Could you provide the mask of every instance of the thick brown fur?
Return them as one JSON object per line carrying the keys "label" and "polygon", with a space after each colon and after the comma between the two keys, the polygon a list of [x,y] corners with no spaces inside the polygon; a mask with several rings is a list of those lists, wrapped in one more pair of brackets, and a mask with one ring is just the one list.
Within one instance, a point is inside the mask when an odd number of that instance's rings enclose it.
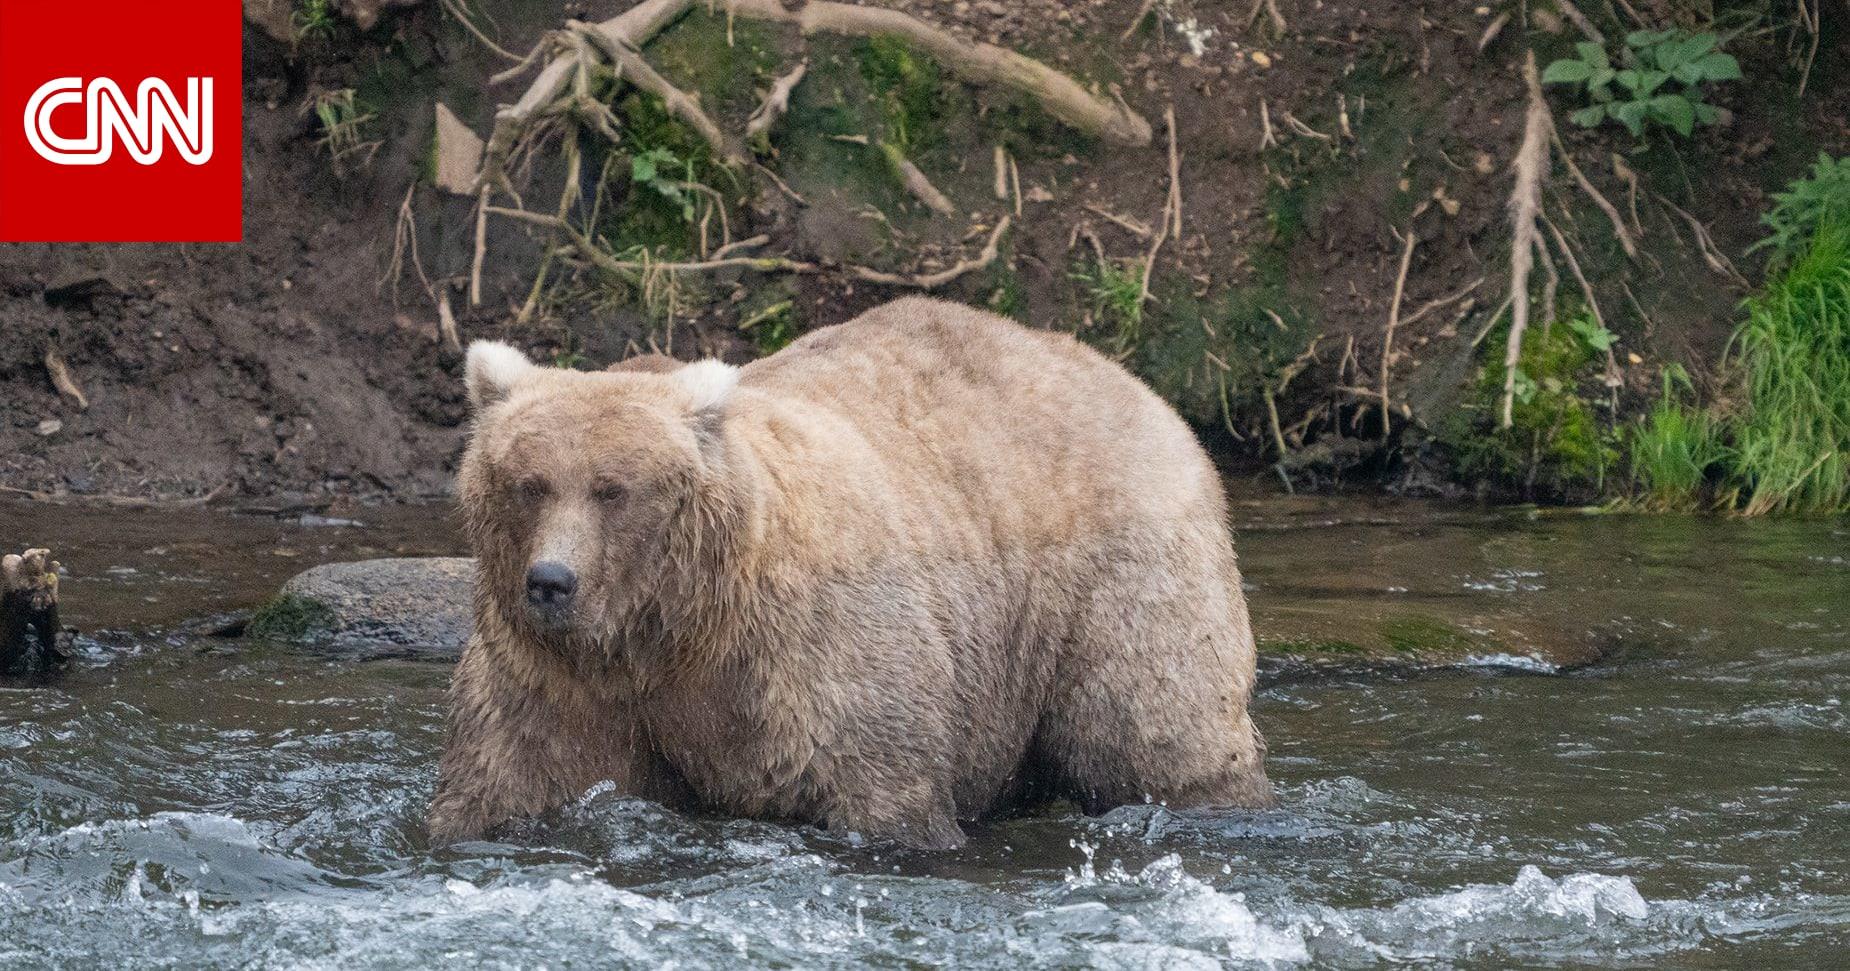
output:
{"label": "thick brown fur", "polygon": [[[600,782],[678,807],[810,822],[933,848],[961,844],[959,823],[1036,798],[1071,796],[1090,811],[1154,799],[1176,807],[1269,805],[1263,743],[1246,713],[1256,658],[1217,474],[1190,431],[1168,406],[1124,370],[1068,336],[1030,330],[969,307],[912,297],[810,335],[730,376],[718,365],[700,382],[689,371],[585,373],[534,367],[503,347],[499,364],[471,353],[470,384],[479,409],[459,484],[479,564],[475,633],[455,674],[449,735],[428,825],[439,842],[475,836],[512,817],[541,814]],[[539,558],[569,564],[579,579],[569,624],[546,623],[528,610],[524,576]]]}

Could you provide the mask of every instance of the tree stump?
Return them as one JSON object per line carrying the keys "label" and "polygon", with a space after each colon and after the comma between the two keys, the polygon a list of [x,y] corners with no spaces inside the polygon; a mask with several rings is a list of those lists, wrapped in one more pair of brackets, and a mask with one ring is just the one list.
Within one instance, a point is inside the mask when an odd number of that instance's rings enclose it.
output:
{"label": "tree stump", "polygon": [[46,549],[31,549],[20,555],[8,555],[0,560],[0,673],[12,674],[42,671],[59,666],[67,657],[58,642],[61,628],[58,618],[58,565]]}

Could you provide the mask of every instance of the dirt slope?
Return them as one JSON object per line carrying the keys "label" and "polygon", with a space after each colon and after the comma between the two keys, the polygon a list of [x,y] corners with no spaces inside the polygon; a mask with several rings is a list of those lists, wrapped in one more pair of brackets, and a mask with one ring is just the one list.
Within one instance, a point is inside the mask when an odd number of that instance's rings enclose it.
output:
{"label": "dirt slope", "polygon": [[[1018,49],[1117,94],[1157,126],[1151,147],[1115,148],[1045,126],[1008,99],[942,80],[915,158],[961,212],[933,218],[891,186],[881,186],[825,126],[857,123],[855,92],[872,77],[852,45],[810,44],[817,65],[770,156],[811,203],[791,216],[742,205],[733,234],[770,233],[772,251],[907,270],[941,265],[980,246],[980,227],[1015,208],[992,195],[991,146],[1004,143],[1020,166],[1021,214],[996,266],[958,281],[944,295],[997,307],[1037,326],[1073,329],[1123,357],[1182,407],[1229,461],[1257,466],[1275,460],[1262,393],[1296,371],[1275,399],[1291,452],[1350,455],[1299,481],[1408,479],[1399,453],[1333,446],[1345,436],[1372,442],[1379,413],[1355,388],[1374,388],[1404,231],[1419,235],[1403,298],[1406,313],[1482,279],[1461,318],[1451,303],[1403,329],[1390,368],[1396,445],[1422,442],[1460,401],[1477,361],[1469,342],[1504,296],[1510,158],[1521,132],[1521,52],[1561,52],[1576,38],[1544,9],[1477,49],[1499,6],[1280,1],[1282,36],[1244,3],[1166,0],[1124,41],[1137,1],[900,2],[890,3],[970,36]],[[485,78],[505,66],[432,4],[383,11],[368,31],[343,21],[330,35],[292,46],[249,26],[246,47],[246,242],[236,246],[0,246],[0,484],[16,490],[185,497],[210,493],[312,503],[344,495],[412,497],[445,493],[462,434],[457,355],[438,342],[436,309],[411,268],[390,279],[399,204],[411,194],[422,269],[438,282],[466,275],[472,253],[470,202],[424,185],[432,105],[440,99],[480,134],[525,82],[489,89]],[[1624,410],[1647,401],[1662,361],[1686,361],[1700,375],[1724,344],[1742,288],[1710,272],[1659,193],[1697,216],[1750,279],[1758,274],[1745,256],[1766,198],[1819,152],[1850,149],[1843,30],[1835,33],[1800,101],[1785,32],[1770,30],[1732,46],[1756,85],[1719,94],[1732,119],[1667,152],[1560,124],[1583,169],[1614,200],[1629,195],[1608,158],[1624,151],[1641,174],[1645,258],[1629,265],[1584,199],[1558,178],[1548,199],[1580,248],[1625,352]],[[781,337],[839,320],[901,291],[828,274],[791,279],[738,274],[694,281],[667,317],[586,282],[552,293],[536,320],[516,325],[540,251],[533,230],[496,223],[481,308],[459,300],[463,337],[507,336],[562,362],[592,367],[650,347],[744,359],[776,343],[737,325],[786,299]],[[721,123],[740,125],[777,63],[799,55],[791,38],[772,31],[713,60],[724,20],[697,11],[649,48],[664,74],[696,91]],[[1151,245],[1133,226],[1158,226],[1168,193],[1164,108],[1173,104],[1181,160],[1182,234],[1161,249],[1144,318],[1131,334],[1091,292],[1099,257],[1133,267]],[[347,86],[371,101],[371,163],[336,174],[305,101]],[[524,0],[494,5],[485,29],[518,52],[569,16],[597,21],[628,4]],[[83,411],[52,389],[43,359],[56,346],[90,401]],[[530,184],[557,192],[557,166],[539,158]]]}

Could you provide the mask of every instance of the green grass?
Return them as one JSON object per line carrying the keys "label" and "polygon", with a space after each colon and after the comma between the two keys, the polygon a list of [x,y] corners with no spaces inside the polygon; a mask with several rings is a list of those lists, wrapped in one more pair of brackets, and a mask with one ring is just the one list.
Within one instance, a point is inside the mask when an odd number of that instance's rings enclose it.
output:
{"label": "green grass", "polygon": [[1716,416],[1685,401],[1679,389],[1690,390],[1690,382],[1681,368],[1673,365],[1665,371],[1663,395],[1644,419],[1633,428],[1628,440],[1629,460],[1638,504],[1657,511],[1693,510],[1703,506],[1711,472],[1732,454],[1725,442],[1723,424]]}
{"label": "green grass", "polygon": [[1093,327],[1104,327],[1109,335],[1108,343],[1120,352],[1136,348],[1142,337],[1144,302],[1142,286],[1143,265],[1141,260],[1096,259],[1089,263],[1083,263],[1070,274],[1084,291],[1093,314]]}
{"label": "green grass", "polygon": [[1821,226],[1800,256],[1746,305],[1748,318],[1735,333],[1732,349],[1745,386],[1745,408],[1732,429],[1734,444],[1733,478],[1746,514],[1850,510],[1850,223],[1834,220]]}

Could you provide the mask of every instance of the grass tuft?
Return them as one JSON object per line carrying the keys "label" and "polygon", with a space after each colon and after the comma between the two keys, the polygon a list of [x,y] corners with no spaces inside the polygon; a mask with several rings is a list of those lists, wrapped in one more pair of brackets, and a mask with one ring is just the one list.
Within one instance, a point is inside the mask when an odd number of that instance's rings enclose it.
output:
{"label": "grass tuft", "polygon": [[1749,317],[1735,333],[1732,348],[1745,385],[1746,408],[1732,429],[1734,444],[1733,476],[1747,514],[1842,511],[1850,507],[1850,223],[1834,219],[1822,224],[1802,253],[1745,306]]}
{"label": "grass tuft", "polygon": [[1703,506],[1711,472],[1732,454],[1724,441],[1722,423],[1711,413],[1687,403],[1682,395],[1693,390],[1686,371],[1674,364],[1665,370],[1663,395],[1628,438],[1629,460],[1640,506],[1659,511],[1690,511]]}

